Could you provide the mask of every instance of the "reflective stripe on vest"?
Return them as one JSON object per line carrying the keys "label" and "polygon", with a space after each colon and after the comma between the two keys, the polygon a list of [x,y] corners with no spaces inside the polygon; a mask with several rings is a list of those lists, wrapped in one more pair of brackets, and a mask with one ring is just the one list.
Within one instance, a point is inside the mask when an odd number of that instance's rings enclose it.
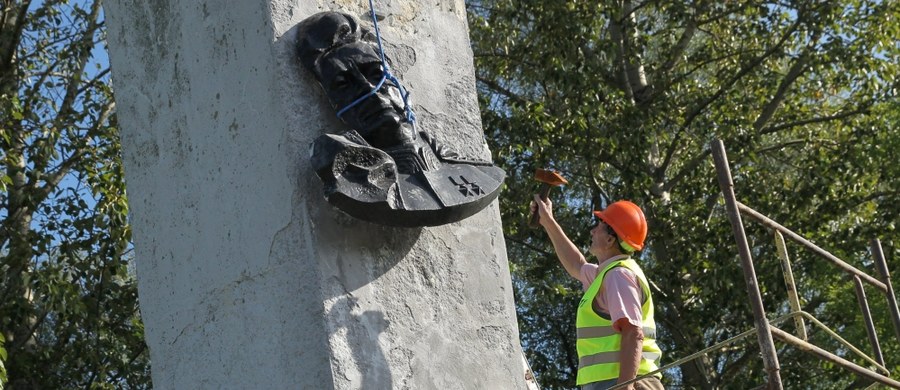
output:
{"label": "reflective stripe on vest", "polygon": [[[603,327],[591,327],[577,328],[577,338],[581,339],[584,338],[597,338],[615,335],[617,332],[612,327],[601,326]],[[652,339],[656,339],[656,332],[655,328],[648,327],[644,327],[642,329],[644,336]]]}
{"label": "reflective stripe on vest", "polygon": [[585,293],[579,305],[576,318],[577,338],[576,344],[579,358],[579,366],[576,383],[580,386],[588,383],[618,378],[621,341],[621,335],[613,329],[611,321],[601,317],[594,312],[593,302],[600,290],[606,273],[615,267],[622,266],[630,270],[636,275],[645,297],[641,310],[644,336],[642,347],[642,354],[638,369],[639,376],[659,369],[656,363],[662,354],[655,340],[656,332],[652,300],[647,280],[639,266],[630,257],[613,261],[598,273],[597,277]]}
{"label": "reflective stripe on vest", "polygon": [[[620,351],[613,351],[609,352],[603,352],[591,355],[584,356],[579,359],[579,366],[587,366],[608,363],[619,363],[619,357]],[[642,354],[642,359],[652,360],[656,360],[660,357],[659,353],[643,351]]]}

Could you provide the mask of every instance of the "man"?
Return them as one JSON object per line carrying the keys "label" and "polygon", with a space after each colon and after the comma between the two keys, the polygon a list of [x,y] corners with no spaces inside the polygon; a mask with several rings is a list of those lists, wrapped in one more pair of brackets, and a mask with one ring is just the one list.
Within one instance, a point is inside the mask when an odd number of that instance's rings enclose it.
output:
{"label": "man", "polygon": [[[661,352],[655,341],[655,323],[653,317],[653,305],[648,282],[639,266],[630,256],[643,248],[647,232],[646,220],[640,208],[632,202],[622,200],[612,203],[602,211],[593,211],[599,221],[591,230],[590,253],[598,259],[599,264],[589,263],[564,232],[553,216],[551,201],[536,196],[530,207],[539,214],[539,221],[551,240],[560,262],[569,274],[580,281],[585,292],[578,309],[576,318],[577,338],[576,344],[579,358],[577,383],[584,390],[603,390],[656,370]],[[664,389],[657,375],[627,385],[624,389]]]}

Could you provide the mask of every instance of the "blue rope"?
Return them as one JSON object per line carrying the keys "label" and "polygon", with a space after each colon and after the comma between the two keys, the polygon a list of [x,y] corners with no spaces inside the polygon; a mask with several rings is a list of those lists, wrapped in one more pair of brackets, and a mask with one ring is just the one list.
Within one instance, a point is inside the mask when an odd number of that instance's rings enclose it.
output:
{"label": "blue rope", "polygon": [[409,92],[404,88],[400,82],[390,71],[387,61],[386,61],[381,38],[374,7],[373,0],[369,0],[370,9],[378,44],[380,57],[382,64],[383,76],[379,82],[372,91],[360,97],[337,112],[339,118],[349,109],[359,104],[366,99],[376,94],[383,85],[386,80],[390,80],[396,85],[400,92],[404,105],[404,109],[407,121],[415,126],[416,117],[409,103]]}

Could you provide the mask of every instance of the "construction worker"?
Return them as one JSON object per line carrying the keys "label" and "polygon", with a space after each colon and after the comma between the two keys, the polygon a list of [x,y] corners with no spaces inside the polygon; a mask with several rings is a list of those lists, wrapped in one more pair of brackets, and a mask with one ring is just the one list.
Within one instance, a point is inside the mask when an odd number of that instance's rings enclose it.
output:
{"label": "construction worker", "polygon": [[[570,275],[581,282],[584,292],[576,317],[577,339],[576,343],[579,361],[576,383],[584,390],[598,390],[605,389],[659,369],[656,363],[662,354],[655,340],[656,328],[653,316],[653,303],[647,279],[631,255],[643,248],[647,232],[646,220],[640,208],[632,202],[623,200],[612,203],[602,211],[593,211],[598,220],[591,230],[590,253],[598,259],[598,264],[589,263],[579,249],[567,236],[553,216],[552,202],[536,195],[530,209],[539,214],[539,221],[551,240],[561,264]],[[631,383],[622,389],[664,389],[658,374]]]}

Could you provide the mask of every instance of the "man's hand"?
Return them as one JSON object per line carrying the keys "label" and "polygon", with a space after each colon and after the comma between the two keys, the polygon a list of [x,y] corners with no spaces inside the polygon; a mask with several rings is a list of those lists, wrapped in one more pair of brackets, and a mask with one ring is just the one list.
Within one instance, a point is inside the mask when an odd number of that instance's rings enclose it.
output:
{"label": "man's hand", "polygon": [[544,229],[553,244],[556,253],[561,263],[567,272],[574,278],[580,280],[581,267],[587,262],[578,248],[569,239],[555,220],[552,211],[552,202],[549,200],[543,200],[536,194],[530,206],[532,211],[537,211],[539,218],[539,223]]}
{"label": "man's hand", "polygon": [[546,228],[550,222],[554,220],[552,209],[552,202],[549,198],[545,200],[542,200],[539,195],[535,194],[533,200],[530,205],[530,209],[532,213],[537,212],[539,216],[539,222],[542,226]]}

